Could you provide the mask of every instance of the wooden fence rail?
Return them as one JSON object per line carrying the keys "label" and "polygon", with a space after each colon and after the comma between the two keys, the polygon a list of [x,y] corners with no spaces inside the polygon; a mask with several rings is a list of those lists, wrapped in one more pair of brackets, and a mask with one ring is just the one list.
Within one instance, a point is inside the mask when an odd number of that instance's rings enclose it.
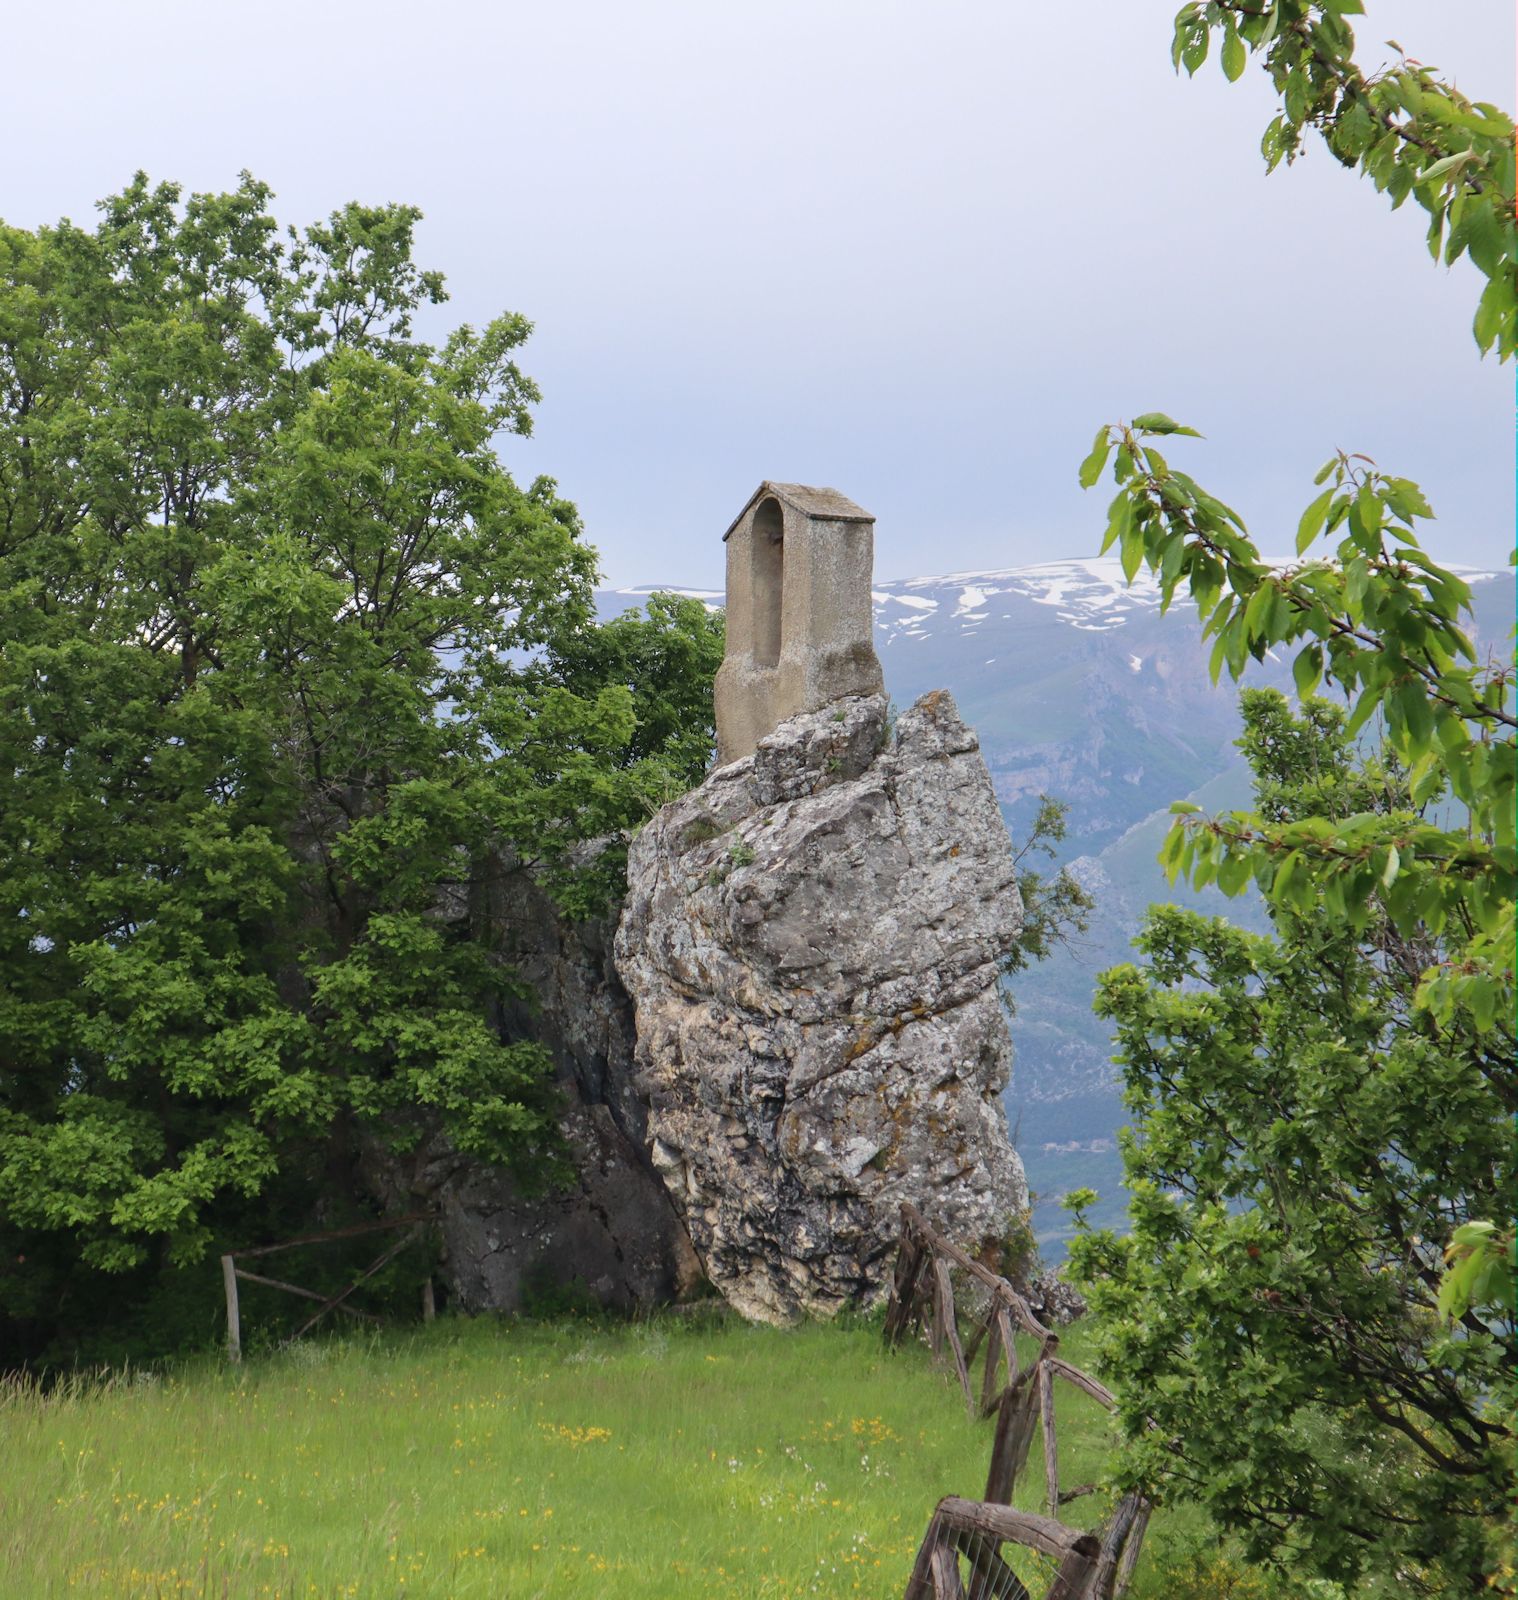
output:
{"label": "wooden fence rail", "polygon": [[[1000,1556],[1001,1545],[1017,1542],[1059,1562],[1051,1586],[1046,1589],[1042,1600],[1080,1600],[1092,1592],[1090,1585],[1101,1553],[1097,1537],[1067,1527],[1056,1521],[1005,1506],[947,1497],[939,1502],[919,1550],[904,1600],[1032,1600],[1028,1589]],[[960,1574],[960,1557],[970,1566],[968,1587]]]}
{"label": "wooden fence rail", "polygon": [[[1132,1493],[1120,1500],[1097,1535],[1073,1530],[1058,1520],[1059,1507],[1094,1490],[1092,1484],[1060,1489],[1055,1379],[1068,1383],[1111,1411],[1117,1402],[1108,1388],[1056,1354],[1060,1342],[1012,1285],[942,1237],[910,1203],[902,1206],[902,1233],[883,1336],[892,1349],[913,1329],[925,1333],[936,1361],[957,1377],[970,1417],[997,1416],[983,1502],[948,1498],[940,1502],[921,1545],[905,1600],[1033,1600],[1027,1589],[1000,1557],[1001,1544],[1018,1543],[1053,1557],[1060,1564],[1043,1600],[1121,1600],[1131,1581],[1151,1508],[1145,1497]],[[1014,1486],[1026,1463],[1035,1430],[1042,1433],[1046,1517],[1015,1511],[1010,1506]],[[955,1269],[972,1282],[977,1302],[965,1316],[974,1325],[967,1344],[962,1335],[952,1276]],[[1015,1339],[1018,1330],[1039,1343],[1030,1365],[1020,1368]],[[978,1390],[969,1369],[983,1342],[986,1352]],[[960,1574],[961,1557],[969,1567],[968,1589]]]}
{"label": "wooden fence rail", "polygon": [[[381,1326],[383,1319],[346,1303],[353,1291],[397,1257],[438,1214],[423,1212],[300,1237],[221,1255],[226,1313],[228,1359],[234,1363],[241,1361],[241,1320],[238,1287],[239,1280],[255,1283],[319,1303],[316,1310],[285,1343],[296,1341],[332,1311]],[[306,1245],[330,1243],[397,1228],[407,1229],[401,1239],[383,1252],[337,1294],[331,1296],[297,1285],[238,1267],[237,1260],[257,1258]],[[422,1296],[424,1317],[430,1321],[434,1303],[430,1277],[424,1282]]]}

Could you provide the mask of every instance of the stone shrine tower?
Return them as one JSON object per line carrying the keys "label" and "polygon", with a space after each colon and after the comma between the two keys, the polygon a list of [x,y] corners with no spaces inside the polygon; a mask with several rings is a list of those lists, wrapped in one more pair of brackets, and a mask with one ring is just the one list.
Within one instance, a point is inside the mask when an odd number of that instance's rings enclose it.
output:
{"label": "stone shrine tower", "polygon": [[820,708],[844,696],[880,694],[884,677],[872,643],[873,517],[835,489],[765,481],[757,489],[726,533],[726,651],[714,684],[719,766],[751,754],[759,741],[789,716]]}

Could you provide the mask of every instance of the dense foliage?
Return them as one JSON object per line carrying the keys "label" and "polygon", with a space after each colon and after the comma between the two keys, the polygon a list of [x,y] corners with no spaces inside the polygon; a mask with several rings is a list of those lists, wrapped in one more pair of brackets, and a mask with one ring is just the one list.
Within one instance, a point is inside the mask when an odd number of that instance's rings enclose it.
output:
{"label": "dense foliage", "polygon": [[[1511,1406],[1501,1397],[1516,1356],[1509,1233],[1501,1227],[1515,1183],[1510,1119],[1518,1108],[1514,1039],[1515,725],[1510,659],[1482,659],[1462,627],[1468,588],[1420,548],[1414,525],[1433,513],[1416,485],[1342,452],[1326,464],[1298,529],[1296,564],[1266,564],[1238,515],[1165,460],[1155,441],[1195,432],[1156,412],[1100,433],[1080,475],[1091,486],[1112,462],[1117,486],[1106,533],[1130,577],[1147,564],[1167,604],[1187,591],[1212,642],[1212,673],[1240,677],[1270,650],[1291,660],[1301,711],[1272,695],[1245,695],[1245,745],[1257,778],[1254,808],[1210,818],[1183,804],[1161,857],[1171,874],[1233,894],[1258,886],[1274,927],[1265,939],[1172,907],[1152,911],[1139,944],[1146,964],[1106,974],[1097,1003],[1114,1021],[1134,1125],[1124,1152],[1134,1198],[1132,1235],[1086,1234],[1074,1256],[1105,1326],[1110,1370],[1122,1387],[1129,1478],[1204,1499],[1223,1523],[1245,1530],[1251,1550],[1345,1584],[1467,1596],[1513,1565],[1501,1537],[1512,1462]],[[1269,161],[1294,154],[1308,126],[1400,203],[1410,193],[1429,209],[1450,260],[1463,249],[1487,278],[1475,323],[1477,345],[1506,357],[1515,348],[1512,123],[1494,108],[1471,104],[1414,62],[1369,80],[1354,66],[1346,0],[1187,5],[1177,19],[1177,58],[1193,71],[1218,33],[1229,78],[1258,50],[1284,99],[1265,141]],[[1441,1276],[1447,1244],[1458,1272]]]}
{"label": "dense foliage", "polygon": [[[540,1180],[554,1166],[555,1104],[543,1050],[500,1035],[492,1009],[513,983],[496,953],[490,883],[505,862],[531,866],[576,911],[603,899],[620,858],[575,847],[628,826],[705,763],[720,628],[694,603],[667,601],[606,631],[592,621],[593,554],[551,481],[518,487],[492,450],[498,432],[526,432],[536,391],[514,362],[530,325],[514,315],[422,343],[412,318],[444,298],[441,280],[412,263],[413,210],[348,205],[323,224],[281,236],[261,184],[190,198],[141,178],[102,206],[97,228],[0,229],[0,1220],[0,1298],[12,1318],[44,1317],[73,1265],[116,1271],[194,1259],[240,1204],[283,1185],[350,1192],[353,1141],[366,1130],[403,1143],[423,1113],[443,1121],[460,1147]],[[667,675],[634,691],[651,660]]]}
{"label": "dense foliage", "polygon": [[[1502,1511],[1501,1421],[1487,1401],[1513,1351],[1513,1328],[1468,1310],[1452,1330],[1438,1316],[1441,1244],[1468,1213],[1500,1209],[1516,1178],[1510,1129],[1492,1102],[1517,1090],[1510,1040],[1431,1025],[1415,1003],[1421,976],[1451,945],[1424,926],[1400,927],[1376,895],[1361,926],[1327,913],[1320,898],[1273,902],[1270,938],[1174,906],[1152,909],[1138,943],[1145,962],[1105,974],[1098,1008],[1113,1020],[1135,1132],[1124,1143],[1134,1228],[1128,1240],[1089,1235],[1080,1246],[1081,1269],[1110,1325],[1107,1356],[1122,1375],[1136,1430],[1127,1470],[1204,1498],[1223,1519],[1249,1528],[1256,1556],[1284,1545],[1302,1552],[1312,1568],[1344,1579],[1369,1566],[1476,1575],[1486,1559],[1483,1525]],[[1256,776],[1256,817],[1263,822],[1414,816],[1404,771],[1395,760],[1359,758],[1339,706],[1311,697],[1296,715],[1275,691],[1244,692],[1245,748]]]}

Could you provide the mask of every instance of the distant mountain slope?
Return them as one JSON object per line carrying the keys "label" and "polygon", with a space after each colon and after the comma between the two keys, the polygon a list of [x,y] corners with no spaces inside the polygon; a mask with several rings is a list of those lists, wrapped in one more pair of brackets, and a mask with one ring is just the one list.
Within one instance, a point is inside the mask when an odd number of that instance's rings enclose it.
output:
{"label": "distant mountain slope", "polygon": [[1231,695],[1212,691],[1195,622],[1178,607],[1162,618],[1157,589],[1142,579],[1128,590],[1116,560],[1065,561],[1003,572],[914,579],[879,587],[876,602],[878,645],[890,691],[905,703],[930,687],[949,686],[968,721],[977,729],[1013,831],[1026,827],[1043,791],[1070,802],[1072,854],[1092,854],[1117,838],[1147,813],[1201,784],[1229,763],[1236,721]]}
{"label": "distant mountain slope", "polygon": [[[929,689],[947,687],[979,737],[1014,840],[1024,837],[1043,792],[1071,804],[1065,855],[1098,897],[1097,921],[1080,951],[1058,955],[1018,980],[1013,1030],[1018,1062],[1007,1100],[1031,1184],[1042,1196],[1035,1227],[1050,1258],[1062,1255],[1065,1230],[1057,1196],[1087,1184],[1104,1195],[1097,1215],[1118,1222],[1123,1212],[1115,1131],[1125,1118],[1114,1084],[1107,1031],[1089,1011],[1096,973],[1130,957],[1129,943],[1149,902],[1172,900],[1261,925],[1258,906],[1169,888],[1155,861],[1171,801],[1187,798],[1215,810],[1248,802],[1248,773],[1233,743],[1239,727],[1234,686],[1212,686],[1194,612],[1183,598],[1162,617],[1156,584],[1146,575],[1126,586],[1117,560],[1096,558],[878,583],[874,592],[877,646],[890,695],[903,707]],[[1476,639],[1482,648],[1507,652],[1514,611],[1513,575],[1459,569],[1473,587]],[[1289,689],[1287,662],[1266,660],[1245,681]],[[638,603],[651,589],[603,592],[604,615]],[[683,589],[715,606],[722,593]]]}

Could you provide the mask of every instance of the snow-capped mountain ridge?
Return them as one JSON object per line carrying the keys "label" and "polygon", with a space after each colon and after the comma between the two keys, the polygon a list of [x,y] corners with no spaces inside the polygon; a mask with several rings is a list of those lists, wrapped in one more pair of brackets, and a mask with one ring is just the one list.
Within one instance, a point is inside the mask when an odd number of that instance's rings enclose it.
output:
{"label": "snow-capped mountain ridge", "polygon": [[[1085,632],[1107,632],[1124,626],[1135,612],[1153,612],[1161,601],[1158,580],[1145,568],[1129,583],[1118,558],[1109,557],[1070,558],[1021,566],[878,581],[872,591],[876,623],[885,638],[924,638],[946,621],[970,635],[991,618],[1011,618],[1006,605],[1015,598],[1053,608],[1059,620]],[[662,591],[699,599],[716,609],[724,599],[722,590],[642,585],[612,592],[632,600]],[[1497,572],[1453,564],[1448,568],[1471,583],[1497,579]],[[1287,558],[1267,558],[1273,567],[1292,565]]]}
{"label": "snow-capped mountain ridge", "polygon": [[1157,584],[1148,572],[1139,573],[1129,585],[1116,558],[1084,558],[1049,562],[1022,567],[911,578],[880,584],[874,592],[877,622],[886,631],[920,636],[932,615],[958,624],[961,632],[973,632],[993,615],[1010,617],[1006,604],[1014,597],[1054,608],[1059,619],[1084,631],[1104,631],[1123,626],[1130,611],[1157,607],[1160,598]]}

